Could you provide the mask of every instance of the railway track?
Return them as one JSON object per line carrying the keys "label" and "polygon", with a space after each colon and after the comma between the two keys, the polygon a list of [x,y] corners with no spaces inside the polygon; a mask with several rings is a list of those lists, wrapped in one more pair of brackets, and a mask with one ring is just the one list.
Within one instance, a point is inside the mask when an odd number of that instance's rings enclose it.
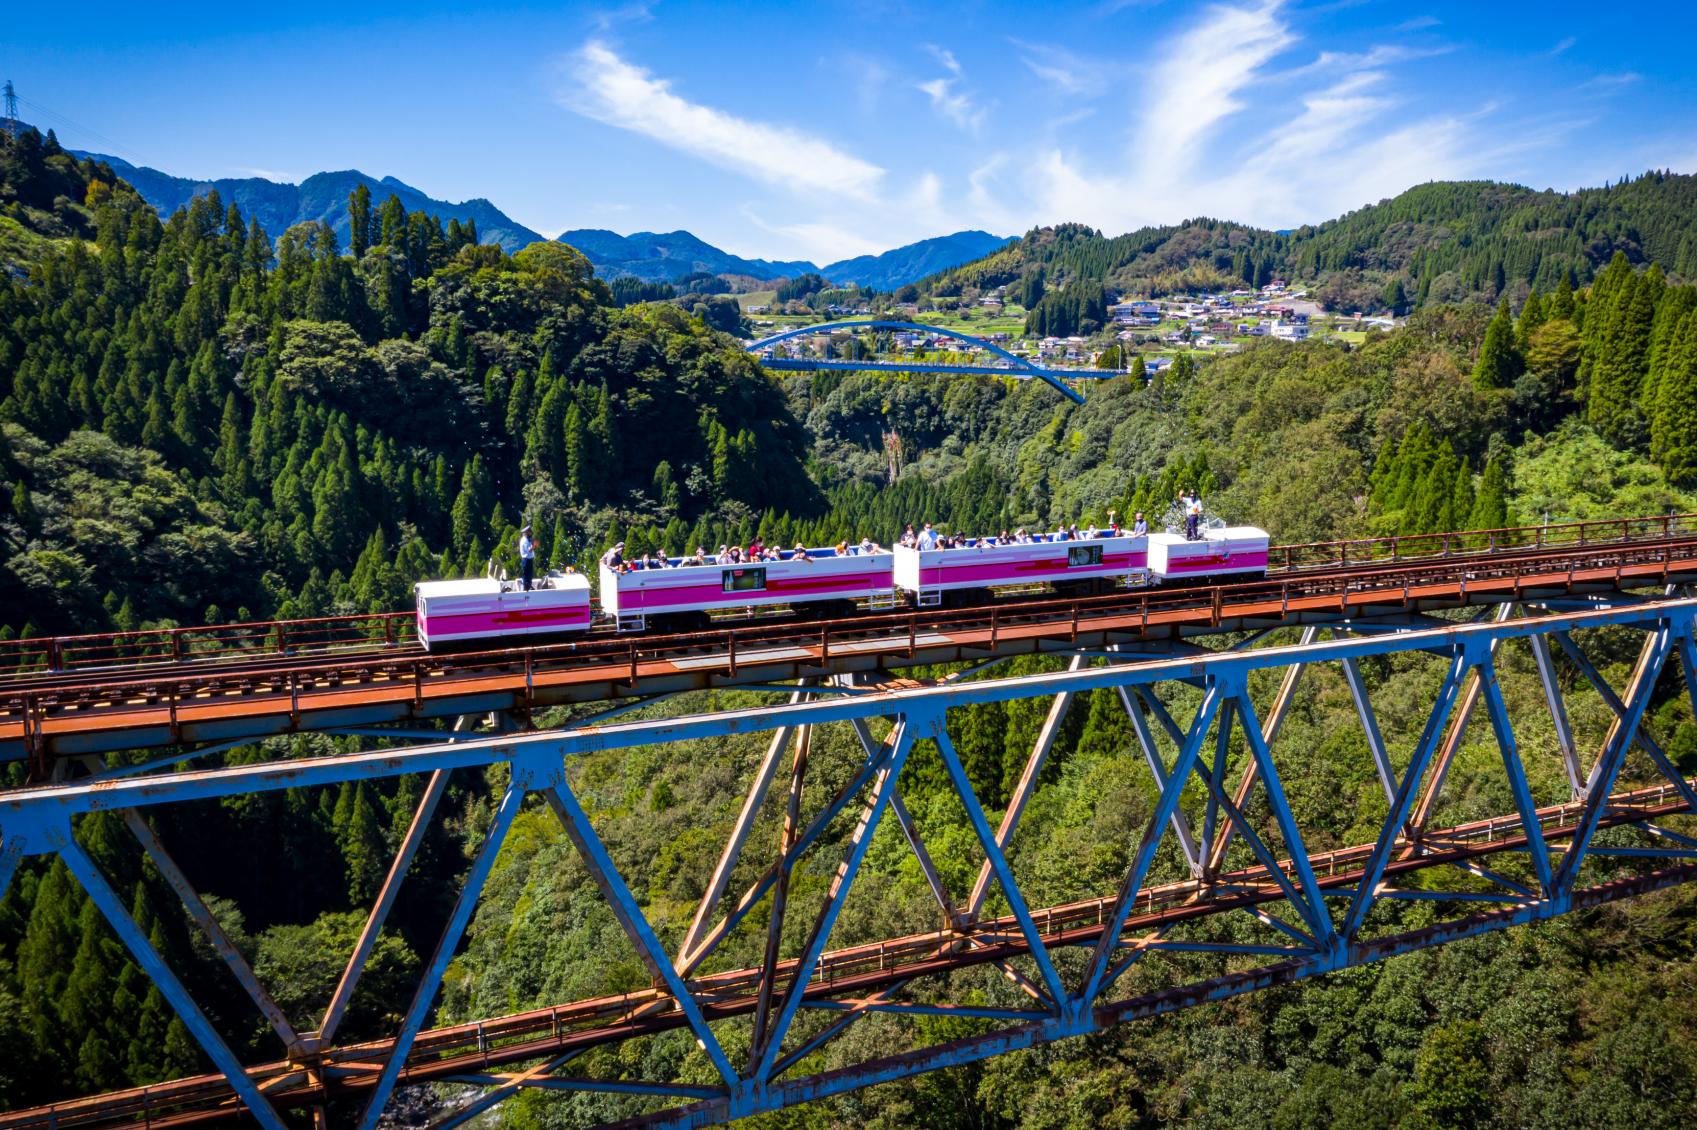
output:
{"label": "railway track", "polygon": [[563,703],[613,700],[697,689],[1094,646],[1108,646],[1291,623],[1323,623],[1395,612],[1416,613],[1510,600],[1697,580],[1697,533],[1481,552],[1287,569],[1250,584],[1189,589],[1124,590],[1098,597],[990,603],[976,608],[913,610],[834,621],[776,619],[687,635],[644,637],[596,635],[565,643],[485,652],[434,654],[399,646],[358,653],[255,658],[251,663],[192,661],[127,671],[78,670],[0,683],[0,758],[30,758],[35,779],[44,778],[56,756],[247,738],[300,730],[372,725],[495,710],[525,711]]}

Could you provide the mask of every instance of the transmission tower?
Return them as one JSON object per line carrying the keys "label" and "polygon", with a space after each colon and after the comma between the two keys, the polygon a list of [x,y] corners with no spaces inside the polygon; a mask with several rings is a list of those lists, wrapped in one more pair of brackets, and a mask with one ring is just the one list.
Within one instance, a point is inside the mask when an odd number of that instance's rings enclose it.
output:
{"label": "transmission tower", "polygon": [[4,122],[0,124],[9,133],[15,136],[17,131],[18,123],[17,97],[12,80],[6,79],[3,89],[4,109],[5,115]]}

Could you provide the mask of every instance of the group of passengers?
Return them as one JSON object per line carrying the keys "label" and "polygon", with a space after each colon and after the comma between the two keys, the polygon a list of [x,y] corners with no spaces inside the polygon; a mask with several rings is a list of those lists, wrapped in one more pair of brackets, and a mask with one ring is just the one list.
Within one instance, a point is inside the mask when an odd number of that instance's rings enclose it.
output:
{"label": "group of passengers", "polygon": [[[1076,522],[1065,524],[1052,532],[1030,533],[1025,527],[981,537],[941,533],[928,521],[917,531],[912,523],[906,526],[895,544],[923,551],[1062,542],[1124,536],[1143,537],[1150,531],[1145,514],[1138,510],[1129,529],[1122,529],[1114,510],[1108,510],[1106,527],[1100,527],[1092,520],[1082,530]],[[721,544],[713,555],[700,545],[693,554],[672,560],[664,553],[645,553],[639,560],[627,561],[624,556],[625,542],[618,542],[602,556],[601,563],[616,572],[680,568],[710,564],[722,566],[785,561],[810,562],[815,559],[800,541],[788,553],[767,544],[758,536],[746,547]],[[1179,503],[1188,540],[1198,540],[1203,513],[1202,503],[1195,493],[1186,488],[1180,494]],[[884,553],[880,545],[868,537],[855,544],[840,540],[831,551],[837,557]]]}
{"label": "group of passengers", "polygon": [[[625,542],[618,542],[601,556],[601,563],[612,571],[622,573],[655,569],[673,569],[712,564],[718,566],[755,564],[781,561],[803,563],[815,561],[814,553],[798,541],[789,552],[767,544],[758,535],[746,548],[738,545],[721,544],[715,553],[709,553],[705,546],[698,546],[693,553],[673,560],[664,553],[644,553],[641,558],[627,560],[624,553]],[[882,552],[881,547],[870,538],[864,538],[855,545],[841,540],[832,551],[837,556],[856,556]]]}
{"label": "group of passengers", "polygon": [[1074,541],[1126,536],[1145,536],[1148,532],[1148,524],[1143,512],[1138,512],[1129,530],[1122,529],[1115,512],[1110,509],[1106,526],[1099,527],[1093,520],[1082,528],[1075,522],[1063,525],[1051,532],[1032,533],[1022,526],[1011,533],[1005,527],[998,534],[979,537],[940,533],[927,521],[917,532],[912,524],[907,524],[898,540],[899,545],[923,551],[942,549],[989,548],[1001,546]]}

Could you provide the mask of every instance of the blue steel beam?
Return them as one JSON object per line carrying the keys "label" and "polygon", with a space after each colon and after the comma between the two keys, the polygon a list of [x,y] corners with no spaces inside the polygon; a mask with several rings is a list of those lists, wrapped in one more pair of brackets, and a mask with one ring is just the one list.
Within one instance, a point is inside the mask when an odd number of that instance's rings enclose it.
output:
{"label": "blue steel beam", "polygon": [[[1567,897],[1576,885],[1579,871],[1603,813],[1608,794],[1620,770],[1649,703],[1664,662],[1673,648],[1673,627],[1664,620],[1659,627],[1647,634],[1628,692],[1625,711],[1612,725],[1595,768],[1579,826],[1572,838],[1553,879],[1554,892],[1558,899]],[[1687,619],[1684,632],[1689,635],[1690,623]]]}
{"label": "blue steel beam", "polygon": [[85,890],[134,959],[171,1006],[210,1059],[241,1098],[252,1117],[268,1130],[286,1130],[280,1115],[246,1073],[242,1065],[140,929],[93,860],[74,838],[68,823],[57,829],[52,837],[57,853]]}
{"label": "blue steel beam", "polygon": [[[851,841],[850,851],[840,864],[827,893],[826,901],[790,978],[776,1020],[772,1022],[763,1047],[748,1076],[764,1087],[802,999],[803,993],[822,954],[836,920],[861,865],[914,741],[915,715],[910,713],[889,735],[873,789]],[[941,730],[941,717],[926,719],[934,733]]]}
{"label": "blue steel beam", "polygon": [[1001,887],[1004,896],[1036,963],[1054,1009],[1058,1012],[1063,1008],[1067,995],[1045,945],[1016,882],[1005,855],[989,825],[971,782],[944,727],[940,725],[935,730],[935,743],[975,833]]}
{"label": "blue steel beam", "polygon": [[1083,987],[1073,1002],[1075,1020],[1094,1003],[1100,992],[1104,990],[1111,957],[1118,945],[1118,939],[1148,872],[1171,815],[1193,770],[1209,728],[1227,691],[1216,678],[1211,678],[1172,771],[1144,830],[1132,865],[1123,879],[1100,939],[1091,958]]}
{"label": "blue steel beam", "polygon": [[[1652,625],[1626,704],[1599,762],[1604,789],[1611,787],[1629,736],[1635,731],[1657,673],[1676,645],[1688,657],[1694,601],[1674,601],[1642,608],[1458,628],[1402,636],[1165,661],[1006,680],[981,682],[729,715],[629,724],[586,733],[512,736],[469,744],[335,757],[316,762],[253,766],[181,774],[172,778],[73,783],[0,795],[0,871],[7,857],[64,850],[41,833],[64,825],[70,811],[136,807],[206,796],[231,795],[436,770],[467,756],[481,756],[471,764],[511,763],[519,796],[539,776],[553,781],[563,769],[559,758],[590,750],[881,715],[896,717],[904,732],[918,719],[937,727],[947,706],[1125,686],[1145,687],[1163,681],[1205,677],[1212,697],[1228,686],[1241,703],[1248,672],[1277,666],[1444,647],[1456,655],[1440,699],[1454,703],[1459,679],[1470,666],[1486,664],[1493,643],[1555,630],[1618,623]],[[1106,986],[1100,982],[1048,1027],[1049,1039],[1089,1029],[1097,1022],[1087,1014]],[[1190,759],[1184,773],[1175,772],[1161,796],[1176,806],[1189,772],[1195,771],[1209,724],[1193,725],[1185,744]],[[774,1090],[768,1078],[758,1086],[737,1090],[731,1102],[742,1113],[765,1109],[789,1092]],[[1578,856],[1604,816],[1600,800],[1585,813],[1564,867]],[[499,846],[486,843],[454,913],[457,920],[476,899],[477,870]],[[1352,894],[1357,904],[1372,897],[1384,872],[1382,860],[1375,875],[1371,865]],[[1573,899],[1558,881],[1558,897],[1538,901],[1550,913],[1560,913]],[[1152,853],[1162,831],[1163,817],[1146,830],[1139,854]],[[419,989],[427,1012],[441,975],[437,968]],[[1358,942],[1348,950],[1347,961],[1372,960],[1372,942]],[[885,785],[894,796],[894,772],[885,772],[871,802],[874,814]],[[465,923],[451,920],[443,939],[450,954]],[[405,1060],[405,1046],[396,1048],[384,1070]],[[1399,797],[1405,805],[1416,774],[1411,770]],[[1103,937],[1118,940],[1122,914]],[[1427,730],[1441,730],[1443,718],[1437,708]],[[1117,1017],[1116,1005],[1104,1005],[1094,1011]],[[1428,759],[1435,739],[1429,732],[1423,741]],[[517,805],[510,788],[501,811]],[[873,829],[864,821],[856,836],[870,837]],[[814,930],[820,946],[830,926]],[[1252,714],[1245,712],[1245,728],[1253,727]]]}
{"label": "blue steel beam", "polygon": [[326,1010],[316,1035],[321,1042],[327,1043],[333,1039],[370,955],[419,846],[422,842],[448,781],[448,771],[439,770],[432,773],[399,849]]}
{"label": "blue steel beam", "polygon": [[521,807],[525,795],[540,773],[548,771],[533,758],[513,764],[511,777],[482,846],[474,862],[404,1018],[402,1027],[359,1121],[360,1130],[374,1130],[413,1045],[427,1017],[448,966],[455,953],[505,838]]}
{"label": "blue steel beam", "polygon": [[1310,910],[1307,920],[1315,945],[1322,951],[1334,950],[1338,943],[1335,926],[1320,891],[1318,881],[1309,862],[1309,854],[1288,802],[1268,744],[1248,693],[1239,698],[1243,729],[1261,783],[1287,849],[1295,864],[1304,899]]}
{"label": "blue steel beam", "polygon": [[[1362,925],[1371,907],[1375,891],[1396,844],[1398,830],[1404,827],[1414,803],[1415,796],[1428,764],[1436,750],[1470,664],[1467,646],[1457,647],[1433,708],[1406,772],[1401,781],[1348,912],[1341,933],[1346,940],[1353,939]],[[1489,637],[1479,637],[1488,655]]]}
{"label": "blue steel beam", "polygon": [[614,913],[654,980],[664,984],[677,1002],[697,1040],[728,1087],[737,1081],[737,1074],[687,988],[613,862],[604,845],[562,774],[544,790],[544,795]]}
{"label": "blue steel beam", "polygon": [[1074,693],[1192,679],[1201,671],[1222,679],[1237,679],[1255,671],[1354,657],[1403,653],[1530,637],[1555,630],[1667,622],[1674,634],[1689,634],[1697,600],[1680,600],[1645,606],[1457,626],[1439,630],[1215,654],[1212,658],[1187,657],[1014,678],[992,679],[804,703],[791,707],[763,707],[559,732],[514,734],[476,741],[193,771],[161,777],[114,780],[93,788],[74,781],[0,794],[0,837],[16,824],[29,844],[41,843],[29,829],[51,813],[74,814],[384,778],[448,768],[480,767],[530,756],[569,757],[602,750],[769,731],[780,725],[818,724],[940,710],[1070,692]]}
{"label": "blue steel beam", "polygon": [[1496,677],[1494,660],[1489,655],[1477,669],[1488,714],[1510,784],[1516,807],[1528,842],[1527,846],[1539,881],[1540,892],[1546,897],[1553,893],[1553,877],[1549,855],[1536,814],[1536,805],[1532,797],[1507,709]]}

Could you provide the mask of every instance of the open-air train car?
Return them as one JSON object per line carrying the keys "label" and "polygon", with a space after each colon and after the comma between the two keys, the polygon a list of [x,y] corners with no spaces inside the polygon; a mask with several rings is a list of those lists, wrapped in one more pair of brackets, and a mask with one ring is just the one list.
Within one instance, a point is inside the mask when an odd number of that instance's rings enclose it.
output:
{"label": "open-air train car", "polygon": [[951,603],[971,603],[994,588],[1047,582],[1063,592],[1125,582],[1128,577],[1141,576],[1147,569],[1147,538],[1122,536],[1066,541],[1046,541],[948,549],[921,550],[904,546],[895,547],[895,585],[920,607]]}
{"label": "open-air train car", "polygon": [[592,623],[589,579],[581,574],[549,572],[527,593],[516,582],[485,578],[422,582],[416,586],[418,637],[426,650],[439,650],[446,646],[485,640],[496,643],[510,639],[586,632]]}
{"label": "open-air train car", "polygon": [[693,630],[707,626],[709,614],[716,610],[786,605],[820,614],[845,614],[862,600],[874,608],[894,608],[896,598],[891,582],[892,556],[889,552],[837,555],[832,548],[808,549],[809,559],[710,564],[616,572],[603,565],[600,570],[600,606],[621,631],[662,630]]}

